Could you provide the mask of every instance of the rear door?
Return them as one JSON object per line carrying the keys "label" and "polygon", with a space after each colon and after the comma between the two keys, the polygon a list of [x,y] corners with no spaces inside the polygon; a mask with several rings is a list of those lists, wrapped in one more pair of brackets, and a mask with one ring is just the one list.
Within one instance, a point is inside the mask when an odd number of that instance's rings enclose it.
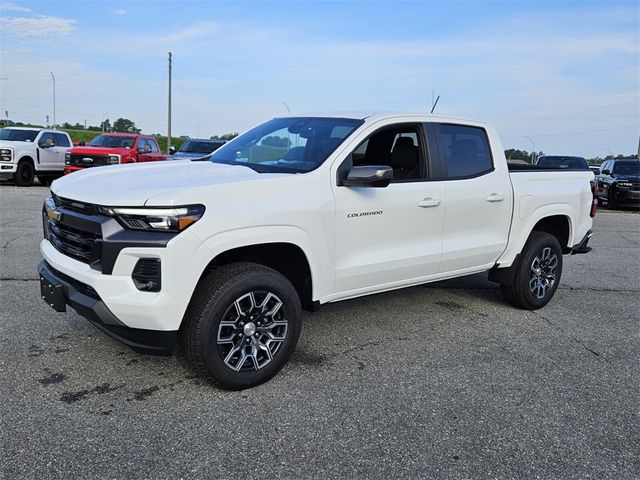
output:
{"label": "rear door", "polygon": [[506,161],[502,154],[498,159],[493,157],[487,130],[480,126],[442,123],[434,125],[439,141],[441,166],[445,180],[445,217],[442,240],[442,256],[439,272],[443,273],[489,265],[497,260],[506,247],[511,220],[513,199],[510,179]]}

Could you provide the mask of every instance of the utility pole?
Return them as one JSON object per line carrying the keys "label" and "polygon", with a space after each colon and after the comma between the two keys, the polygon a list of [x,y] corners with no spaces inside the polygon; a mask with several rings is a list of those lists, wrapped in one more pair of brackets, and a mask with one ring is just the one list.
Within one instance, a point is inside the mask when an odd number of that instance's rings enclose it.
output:
{"label": "utility pole", "polygon": [[535,144],[533,140],[530,137],[526,136],[526,137],[532,144],[531,163],[532,164],[534,164],[535,160],[535,154],[536,156],[535,149]]}
{"label": "utility pole", "polygon": [[167,146],[167,151],[168,153],[171,146],[171,107],[172,101],[171,97],[172,83],[172,53],[168,51],[168,123]]}
{"label": "utility pole", "polygon": [[56,88],[55,83],[55,78],[54,73],[50,72],[53,82],[53,128],[55,131],[56,127],[56,103],[55,96],[56,98],[55,92]]}

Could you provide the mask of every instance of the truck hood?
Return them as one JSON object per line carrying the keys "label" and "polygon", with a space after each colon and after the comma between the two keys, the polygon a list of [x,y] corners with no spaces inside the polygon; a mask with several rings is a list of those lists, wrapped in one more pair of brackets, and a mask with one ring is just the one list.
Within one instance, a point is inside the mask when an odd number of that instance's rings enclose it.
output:
{"label": "truck hood", "polygon": [[113,155],[117,154],[122,155],[128,155],[134,150],[130,148],[119,148],[103,147],[81,146],[73,147],[67,152],[76,155]]}
{"label": "truck hood", "polygon": [[87,169],[69,174],[53,182],[50,191],[61,197],[93,204],[108,206],[141,206],[154,197],[164,193],[177,193],[194,188],[254,180],[264,177],[273,177],[273,174],[260,174],[247,167],[218,164],[206,162],[176,161],[174,162],[156,162],[108,166]]}
{"label": "truck hood", "polygon": [[0,147],[17,149],[27,147],[34,145],[36,145],[35,142],[17,141],[4,140],[0,140]]}

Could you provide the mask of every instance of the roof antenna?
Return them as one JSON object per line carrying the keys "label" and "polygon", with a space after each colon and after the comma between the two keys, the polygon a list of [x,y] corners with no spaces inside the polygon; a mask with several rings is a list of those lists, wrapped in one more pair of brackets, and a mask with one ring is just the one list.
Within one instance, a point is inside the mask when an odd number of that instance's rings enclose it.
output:
{"label": "roof antenna", "polygon": [[440,97],[440,95],[438,95],[438,96],[435,100],[435,102],[433,102],[432,107],[430,113],[433,113],[436,107]]}

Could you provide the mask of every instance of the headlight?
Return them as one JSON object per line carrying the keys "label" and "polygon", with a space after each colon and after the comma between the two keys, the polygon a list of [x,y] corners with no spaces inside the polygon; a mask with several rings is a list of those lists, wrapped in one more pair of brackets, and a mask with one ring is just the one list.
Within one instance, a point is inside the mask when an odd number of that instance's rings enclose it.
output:
{"label": "headlight", "polygon": [[109,162],[109,164],[119,164],[120,162],[120,156],[118,155],[110,155],[108,160]]}
{"label": "headlight", "polygon": [[632,185],[632,183],[630,182],[619,182],[616,184],[620,187],[631,187]]}
{"label": "headlight", "polygon": [[128,229],[137,230],[171,232],[179,232],[184,230],[201,218],[205,210],[204,205],[189,205],[191,206],[160,208],[104,208],[105,213],[114,216]]}
{"label": "headlight", "polygon": [[5,161],[11,161],[12,157],[12,150],[10,149],[0,149],[0,160]]}
{"label": "headlight", "polygon": [[71,154],[67,152],[66,154],[65,152],[65,165],[70,165],[71,163]]}

